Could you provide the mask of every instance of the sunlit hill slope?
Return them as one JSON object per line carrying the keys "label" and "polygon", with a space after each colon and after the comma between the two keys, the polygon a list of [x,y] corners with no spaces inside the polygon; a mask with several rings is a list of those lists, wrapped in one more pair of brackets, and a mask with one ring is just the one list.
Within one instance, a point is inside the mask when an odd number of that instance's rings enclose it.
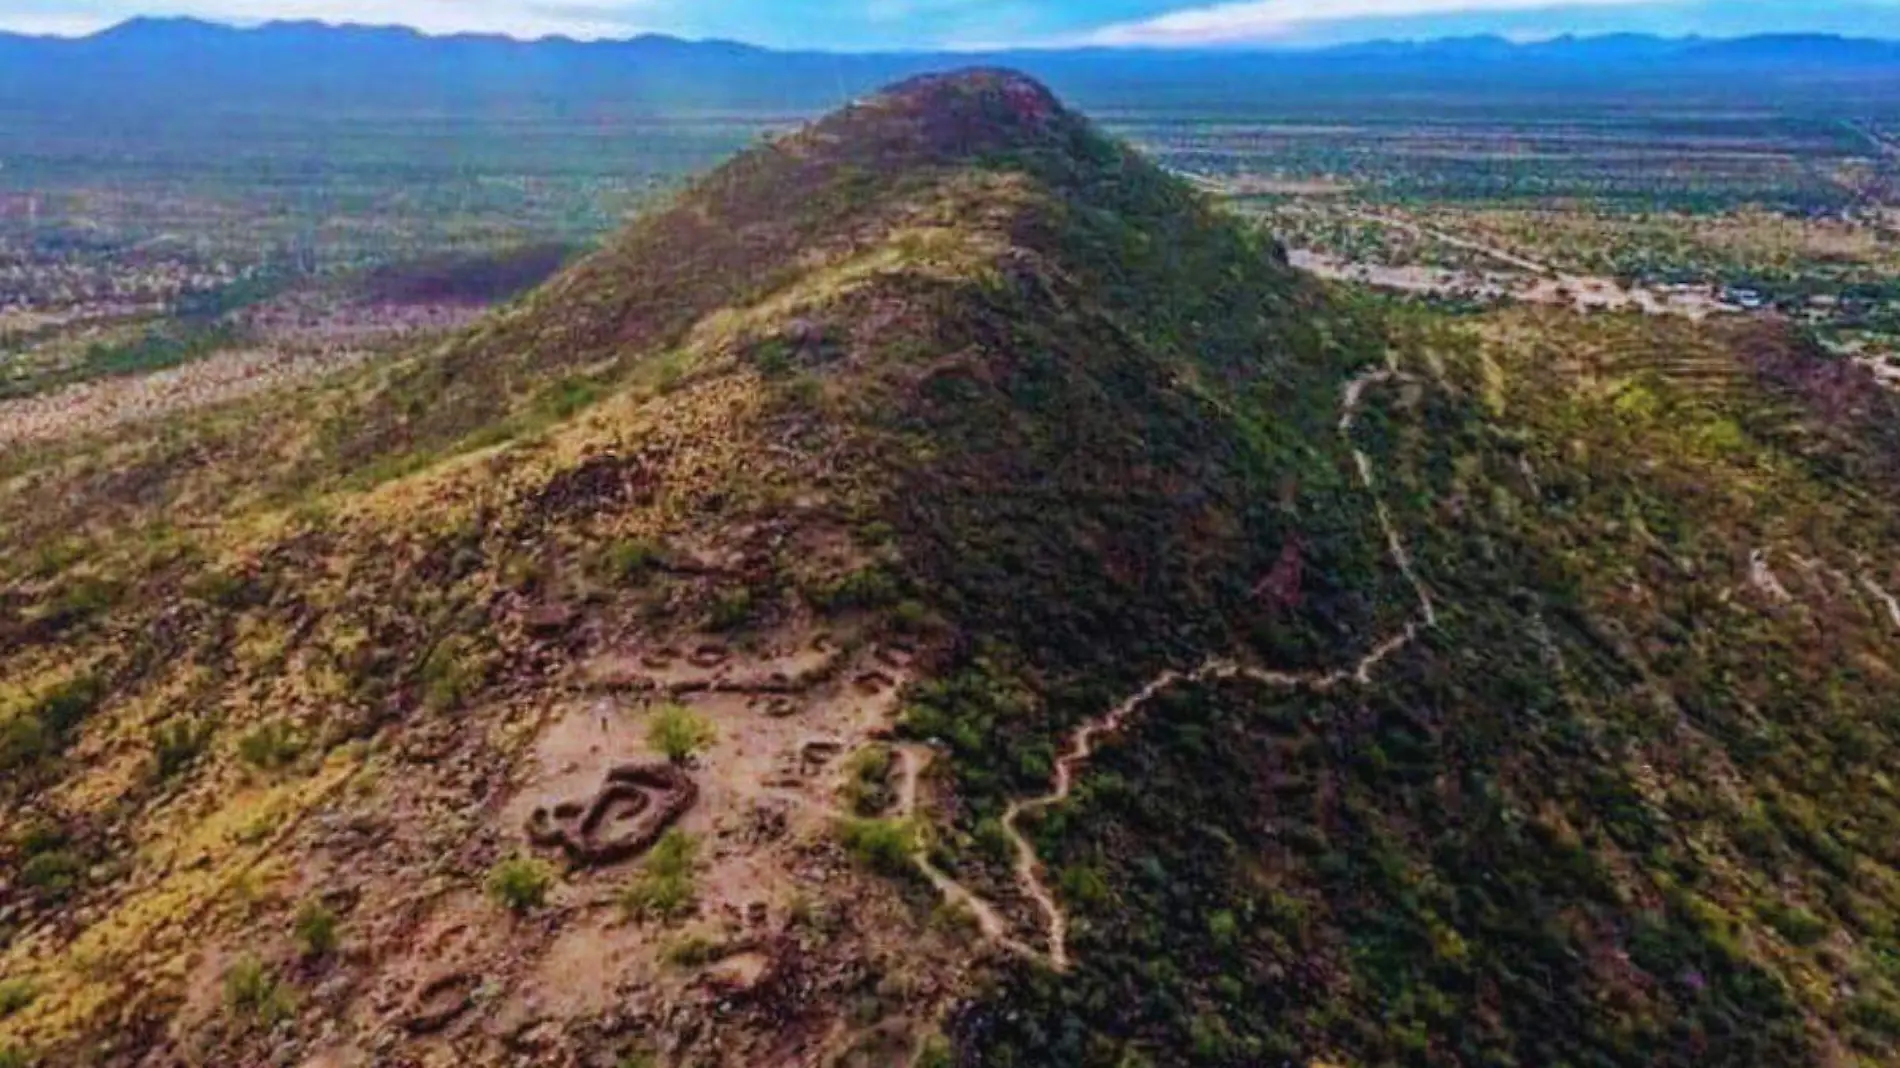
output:
{"label": "sunlit hill slope", "polygon": [[1377,305],[1296,274],[1279,251],[1019,76],[981,71],[906,83],[729,162],[542,287],[437,348],[299,389],[0,458],[1,1058],[53,1064],[1878,1064],[1896,1055],[1894,645],[1891,404],[1787,332],[1513,310],[1461,321]]}

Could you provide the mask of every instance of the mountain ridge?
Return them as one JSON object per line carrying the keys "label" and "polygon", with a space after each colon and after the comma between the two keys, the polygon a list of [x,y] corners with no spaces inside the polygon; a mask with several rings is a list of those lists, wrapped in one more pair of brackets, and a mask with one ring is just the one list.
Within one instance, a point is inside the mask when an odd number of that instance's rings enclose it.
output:
{"label": "mountain ridge", "polygon": [[[1225,100],[1250,93],[1261,101],[1309,82],[1346,95],[1366,91],[1362,79],[1386,79],[1396,86],[1470,88],[1485,81],[1527,89],[1609,92],[1630,79],[1684,86],[1713,85],[1740,96],[1790,84],[1900,79],[1900,43],[1866,38],[1776,35],[1729,39],[1611,36],[1518,43],[1499,38],[1379,41],[1312,49],[1035,49],[961,53],[778,51],[730,41],[690,41],[652,33],[622,40],[582,41],[556,37],[527,41],[496,35],[429,36],[408,28],[277,22],[246,28],[202,21],[146,18],[77,39],[0,34],[0,103],[56,109],[89,105],[245,108],[426,107],[452,110],[555,104],[571,107],[731,107],[821,111],[915,73],[976,65],[1021,67],[1089,106],[1119,105],[1157,92]],[[153,58],[184,54],[193,62],[160,66]]]}
{"label": "mountain ridge", "polygon": [[1281,55],[1321,55],[1362,50],[1419,49],[1481,45],[1529,52],[1612,45],[1666,50],[1740,46],[1771,51],[1778,47],[1828,48],[1900,45],[1900,37],[1830,33],[1768,32],[1727,36],[1699,34],[1670,35],[1630,31],[1562,34],[1527,41],[1496,34],[1457,34],[1426,38],[1380,38],[1318,46],[1205,46],[1170,49],[1100,46],[1084,48],[1039,47],[946,51],[927,48],[858,50],[834,53],[821,49],[782,49],[728,38],[689,38],[652,30],[623,37],[576,38],[558,34],[530,37],[467,31],[432,33],[403,24],[313,19],[274,19],[242,23],[187,16],[138,15],[85,34],[37,34],[0,30],[0,37],[30,40],[79,42],[194,34],[200,35],[271,36],[304,33],[332,33],[355,36],[394,35],[412,39],[596,45],[607,48],[647,43],[719,46],[786,55],[1020,55],[1041,52],[1123,52],[1166,51],[1185,54],[1251,52]]}

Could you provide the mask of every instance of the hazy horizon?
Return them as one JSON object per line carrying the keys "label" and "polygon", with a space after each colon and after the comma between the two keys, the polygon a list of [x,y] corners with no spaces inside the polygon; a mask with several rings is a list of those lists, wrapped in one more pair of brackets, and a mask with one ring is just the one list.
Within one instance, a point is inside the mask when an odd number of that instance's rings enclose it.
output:
{"label": "hazy horizon", "polygon": [[753,0],[710,4],[679,0],[634,0],[625,3],[548,0],[409,0],[271,0],[267,3],[209,0],[146,7],[112,0],[0,0],[0,31],[53,36],[85,36],[137,18],[186,17],[235,26],[255,26],[274,21],[316,21],[334,25],[406,27],[428,35],[495,34],[526,40],[553,37],[606,41],[656,33],[690,39],[725,39],[774,48],[852,51],[912,51],[1094,46],[1166,48],[1197,47],[1316,47],[1382,39],[1422,40],[1488,34],[1521,41],[1628,33],[1672,37],[1810,33],[1892,39],[1878,30],[1900,14],[1900,0],[1825,0],[1819,3],[1600,0],[1258,0],[1210,4],[1174,0],[829,0],[774,4]]}

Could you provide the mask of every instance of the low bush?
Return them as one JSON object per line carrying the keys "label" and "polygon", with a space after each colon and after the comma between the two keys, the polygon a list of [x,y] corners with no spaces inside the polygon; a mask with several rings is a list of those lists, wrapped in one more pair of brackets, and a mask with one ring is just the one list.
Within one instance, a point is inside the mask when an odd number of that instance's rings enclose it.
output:
{"label": "low bush", "polygon": [[681,705],[668,703],[654,709],[649,720],[648,733],[649,744],[673,763],[682,765],[690,761],[693,756],[716,740],[717,730],[708,719]]}
{"label": "low bush", "polygon": [[105,682],[94,675],[81,675],[49,691],[31,706],[17,711],[0,726],[0,773],[18,773],[43,765],[64,749],[79,726],[105,699]]}
{"label": "low bush", "polygon": [[154,775],[159,781],[167,781],[180,775],[201,757],[208,745],[212,732],[209,724],[188,718],[179,718],[161,724],[150,732],[150,743],[153,751]]}
{"label": "low bush", "polygon": [[312,899],[302,905],[293,919],[292,934],[302,954],[307,958],[319,958],[334,953],[340,942],[338,917],[335,912],[318,900]]}
{"label": "low bush", "polygon": [[439,643],[423,663],[421,673],[424,707],[433,712],[453,711],[461,707],[481,689],[487,666],[468,638],[456,636]]}
{"label": "low bush", "polygon": [[895,876],[908,874],[912,869],[913,858],[919,849],[919,833],[914,823],[908,820],[846,819],[839,824],[840,840],[859,863],[882,874]]}
{"label": "low bush", "polygon": [[739,589],[719,595],[712,604],[707,624],[712,631],[725,632],[736,630],[746,625],[753,617],[756,607],[756,599],[751,589]]}
{"label": "low bush", "polygon": [[829,612],[877,609],[895,604],[901,596],[901,588],[897,579],[885,567],[873,566],[849,573],[829,584],[813,590],[809,596],[816,607]]}
{"label": "low bush", "polygon": [[620,893],[620,903],[630,917],[637,919],[677,920],[691,913],[696,905],[695,869],[699,844],[692,836],[675,828],[667,832],[649,853],[644,872]]}
{"label": "low bush", "polygon": [[703,934],[693,933],[681,936],[667,945],[664,956],[668,963],[676,967],[687,968],[699,967],[713,962],[719,959],[723,951],[721,943]]}
{"label": "low bush", "polygon": [[844,788],[845,797],[851,811],[859,817],[872,817],[882,814],[896,801],[896,795],[890,781],[894,766],[893,754],[889,748],[882,746],[871,746],[853,755],[846,767],[847,776]]}
{"label": "low bush", "polygon": [[0,1020],[11,1016],[30,1006],[38,997],[38,987],[30,980],[22,978],[0,979]]}
{"label": "low bush", "polygon": [[227,1011],[235,1020],[268,1028],[290,1017],[294,1010],[294,999],[291,992],[263,962],[254,956],[247,955],[234,962],[224,974],[224,998]]}
{"label": "low bush", "polygon": [[85,864],[76,854],[63,849],[54,849],[31,856],[19,869],[20,883],[34,890],[43,900],[57,900],[65,898],[77,889],[83,877]]}
{"label": "low bush", "polygon": [[303,754],[304,741],[291,726],[281,721],[272,721],[261,725],[244,735],[238,742],[238,756],[247,764],[262,771],[278,771],[290,766]]}
{"label": "low bush", "polygon": [[555,880],[554,871],[544,863],[531,857],[513,857],[500,862],[491,870],[486,883],[486,890],[491,899],[511,912],[522,913],[543,906]]}
{"label": "low bush", "polygon": [[603,552],[600,567],[608,581],[623,582],[638,578],[659,567],[664,559],[664,548],[656,542],[643,538],[617,540],[609,544]]}
{"label": "low bush", "polygon": [[0,774],[10,775],[34,767],[51,755],[55,747],[51,736],[37,716],[21,711],[0,724]]}

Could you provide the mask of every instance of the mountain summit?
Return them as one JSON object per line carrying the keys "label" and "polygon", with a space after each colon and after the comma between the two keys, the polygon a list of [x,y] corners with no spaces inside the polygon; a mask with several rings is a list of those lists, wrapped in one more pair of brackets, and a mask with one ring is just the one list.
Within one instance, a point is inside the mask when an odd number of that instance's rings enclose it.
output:
{"label": "mountain summit", "polygon": [[[949,844],[1048,784],[1063,734],[1156,673],[1269,643],[1292,670],[1404,618],[1409,599],[1334,429],[1343,374],[1379,352],[1378,335],[1287,268],[1281,255],[1021,75],[988,70],[911,80],[732,160],[537,291],[438,349],[264,410],[182,426],[189,448],[132,441],[113,463],[139,494],[49,471],[10,487],[10,562],[40,558],[89,516],[83,562],[7,572],[8,848],[32,876],[7,885],[8,974],[35,992],[0,1025],[0,1038],[57,1063],[95,1057],[346,1064],[443,1053],[501,1064],[527,1043],[547,1062],[643,1048],[728,1064],[794,1064],[927,1045],[991,960],[1046,960],[1067,950],[999,863],[952,860]],[[185,525],[175,540],[141,534],[159,513]],[[935,862],[916,863],[927,827]]]}
{"label": "mountain summit", "polygon": [[908,81],[729,161],[537,290],[435,347],[310,386],[0,462],[0,1064],[1122,1065],[1890,1063],[1899,1050],[1896,679],[1894,403],[1782,325],[1654,323],[1518,309],[1483,328],[1327,288],[1289,268],[1279,248],[1013,72],[982,70]]}

